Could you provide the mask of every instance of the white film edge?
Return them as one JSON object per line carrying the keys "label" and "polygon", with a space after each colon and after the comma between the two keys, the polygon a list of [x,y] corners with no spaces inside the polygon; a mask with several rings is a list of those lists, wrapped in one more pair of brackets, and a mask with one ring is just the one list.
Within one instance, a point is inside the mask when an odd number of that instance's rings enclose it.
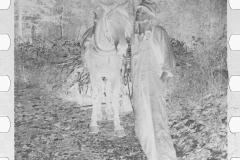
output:
{"label": "white film edge", "polygon": [[11,0],[1,0],[0,3],[0,8],[1,10],[5,10],[8,9],[11,3]]}
{"label": "white film edge", "polygon": [[240,39],[240,35],[231,35],[230,39],[229,40],[229,46],[232,51],[240,51],[240,44],[239,46]]}
{"label": "white film edge", "polygon": [[[237,76],[231,76],[230,80],[229,81],[229,88],[231,92],[240,92],[240,75],[235,75]],[[240,35],[238,34],[234,34],[230,36],[229,42],[229,46],[232,51],[240,51],[240,44],[239,46],[240,39]],[[239,133],[240,131],[240,125],[239,127],[240,121],[240,117],[231,117],[231,118],[229,122],[229,128],[232,133]],[[240,10],[240,1],[238,0],[229,0],[229,2],[230,8],[237,11],[238,10]],[[233,158],[230,160],[240,160],[240,158]]]}
{"label": "white film edge", "polygon": [[240,122],[240,117],[231,117],[230,121],[229,122],[229,128],[232,133],[239,133],[240,131],[240,124],[239,126]]}
{"label": "white film edge", "polygon": [[10,129],[11,124],[10,121],[9,117],[5,116],[1,116],[3,117],[0,117],[0,133],[8,133]]}
{"label": "white film edge", "polygon": [[5,75],[0,75],[0,92],[8,92],[10,88],[11,84],[11,82],[9,76]]}
{"label": "white film edge", "polygon": [[240,1],[238,0],[229,0],[230,8],[233,9],[240,9]]}
{"label": "white film edge", "polygon": [[232,92],[240,92],[240,75],[236,76],[231,76],[229,83],[229,87]]}
{"label": "white film edge", "polygon": [[[238,76],[232,76],[229,82],[229,86],[231,91],[234,92],[240,91],[240,75]],[[239,46],[240,39],[240,35],[232,35],[229,41],[229,45],[232,51],[233,50],[240,50],[240,44]],[[8,76],[0,76],[0,91],[8,91],[10,87],[10,80]],[[230,120],[229,125],[231,132],[240,132],[240,128],[235,124],[240,124],[240,117],[232,117]],[[10,46],[10,39],[8,35],[5,35],[4,34],[2,38],[0,34],[0,50],[8,50]],[[5,129],[9,126],[9,127],[8,131],[10,128],[10,122],[8,117],[0,117],[0,132]],[[233,9],[240,9],[240,0],[229,0],[230,6]],[[6,9],[8,8],[10,4],[10,0],[1,0],[0,3],[0,9]],[[240,160],[240,158],[231,158],[231,160]],[[0,160],[8,160],[8,158],[0,158]]]}
{"label": "white film edge", "polygon": [[5,51],[9,50],[11,42],[10,37],[6,34],[0,34],[0,51]]}
{"label": "white film edge", "polygon": [[[0,135],[3,134],[5,134],[9,132],[11,125],[11,123],[9,117],[7,116],[0,115]],[[10,37],[6,33],[2,32],[0,34],[0,51],[8,51],[10,47],[11,43]],[[9,76],[5,75],[0,75],[0,92],[8,92],[10,88],[10,84],[11,85]],[[1,0],[0,3],[0,10],[7,10],[9,7],[11,3],[11,0]],[[0,157],[0,160],[9,160],[9,158],[4,156],[2,157]],[[0,52],[0,54],[7,54],[4,52]],[[1,74],[3,74],[2,72]]]}

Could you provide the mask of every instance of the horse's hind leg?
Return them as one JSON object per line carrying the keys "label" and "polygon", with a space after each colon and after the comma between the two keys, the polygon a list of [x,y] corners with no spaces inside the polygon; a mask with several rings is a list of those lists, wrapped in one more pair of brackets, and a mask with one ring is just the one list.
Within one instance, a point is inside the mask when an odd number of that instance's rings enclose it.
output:
{"label": "horse's hind leg", "polygon": [[120,82],[120,78],[117,80],[115,80],[115,84],[114,82],[112,86],[113,92],[113,98],[112,96],[113,101],[112,106],[113,104],[114,114],[114,122],[115,130],[114,128],[115,134],[116,136],[121,137],[125,136],[124,128],[122,127],[120,123],[119,110],[119,96],[121,83]]}

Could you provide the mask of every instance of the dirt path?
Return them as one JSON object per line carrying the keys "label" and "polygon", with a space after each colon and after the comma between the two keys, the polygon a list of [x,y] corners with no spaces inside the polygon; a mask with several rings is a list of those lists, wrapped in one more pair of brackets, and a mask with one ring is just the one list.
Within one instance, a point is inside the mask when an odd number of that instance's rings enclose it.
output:
{"label": "dirt path", "polygon": [[[136,137],[134,130],[134,117],[133,113],[121,117],[121,121],[126,133],[126,137],[120,138],[114,136],[113,133],[114,126],[112,121],[104,120],[98,124],[101,126],[99,134],[89,134],[88,129],[90,119],[91,109],[83,109],[76,103],[68,102],[56,97],[53,93],[45,91],[33,86],[22,88],[15,88],[15,160],[22,160],[26,159],[35,160],[112,160],[147,160]],[[226,159],[226,149],[222,149],[226,144],[226,113],[222,108],[219,113],[219,107],[214,107],[216,111],[215,118],[212,110],[208,111],[213,105],[218,106],[216,102],[210,101],[209,105],[206,104],[199,112],[186,111],[186,113],[172,110],[168,113],[172,136],[177,154],[179,160],[219,160]],[[207,123],[211,119],[215,119],[211,123]],[[219,105],[222,103],[219,100]]]}
{"label": "dirt path", "polygon": [[120,138],[113,136],[113,122],[105,120],[100,123],[101,128],[99,134],[89,134],[88,127],[90,120],[90,116],[91,110],[82,110],[78,104],[64,101],[56,97],[52,94],[32,86],[33,87],[21,88],[16,88],[15,93],[15,160],[30,159],[35,159],[33,160],[41,159],[48,160],[57,159],[62,160],[66,159],[73,160],[89,160],[126,159],[137,160],[146,159],[146,158],[142,151],[134,132],[133,114],[131,114],[121,117],[122,123],[127,136],[123,138]]}

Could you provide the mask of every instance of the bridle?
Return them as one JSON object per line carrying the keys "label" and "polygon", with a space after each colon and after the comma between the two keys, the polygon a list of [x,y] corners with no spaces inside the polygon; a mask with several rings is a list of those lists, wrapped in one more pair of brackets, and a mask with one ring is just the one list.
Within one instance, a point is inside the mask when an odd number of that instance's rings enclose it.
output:
{"label": "bridle", "polygon": [[[109,10],[106,14],[104,18],[105,27],[104,31],[105,29],[105,36],[109,43],[113,46],[115,45],[112,37],[109,31],[107,23],[108,18],[113,12],[114,11],[121,5],[119,4],[117,5],[113,8]],[[97,53],[94,53],[100,56],[110,56],[114,54],[115,52],[116,54],[116,48],[112,50],[108,51],[102,51],[98,49],[95,43],[93,43],[93,45]],[[97,54],[100,53],[102,52],[106,53],[104,54]],[[96,23],[97,21],[95,18],[94,22]],[[129,20],[129,19],[126,15],[126,19]],[[107,52],[109,54],[106,54]]]}
{"label": "bridle", "polygon": [[[119,4],[117,5],[115,5],[117,6],[111,9],[111,10],[106,13],[105,20],[104,19],[105,25],[105,35],[108,41],[113,45],[114,45],[113,42],[112,37],[110,35],[109,28],[108,30],[107,20],[108,18],[113,12],[115,10],[121,5]],[[130,18],[126,17],[127,20],[130,20],[128,19]]]}

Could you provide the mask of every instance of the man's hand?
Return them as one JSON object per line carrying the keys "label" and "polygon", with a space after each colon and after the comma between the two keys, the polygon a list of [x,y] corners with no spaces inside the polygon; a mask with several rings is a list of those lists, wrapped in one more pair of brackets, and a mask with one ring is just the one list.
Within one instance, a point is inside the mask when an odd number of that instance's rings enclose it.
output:
{"label": "man's hand", "polygon": [[118,44],[117,49],[117,54],[119,54],[125,56],[126,56],[126,54],[128,47],[127,43],[124,45],[122,45]]}

